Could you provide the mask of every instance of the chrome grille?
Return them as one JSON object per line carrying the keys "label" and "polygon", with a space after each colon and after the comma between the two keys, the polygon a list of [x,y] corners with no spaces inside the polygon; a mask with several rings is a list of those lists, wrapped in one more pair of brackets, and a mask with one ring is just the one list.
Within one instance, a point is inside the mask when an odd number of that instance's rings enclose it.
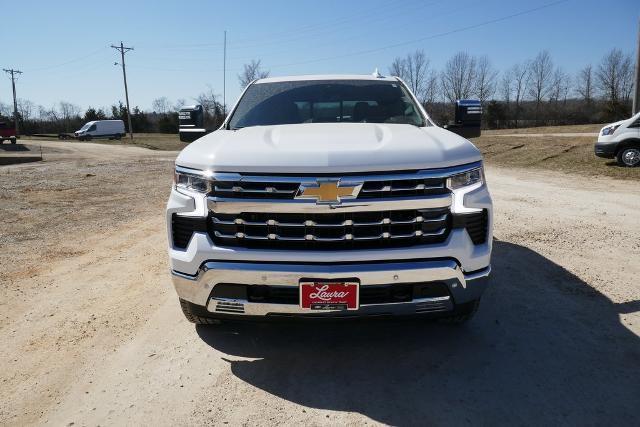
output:
{"label": "chrome grille", "polygon": [[369,248],[407,246],[442,242],[448,235],[451,223],[449,208],[415,210],[398,210],[374,212],[326,213],[313,214],[299,213],[268,213],[258,212],[235,214],[212,213],[210,221],[210,234],[218,246],[239,246],[252,248],[289,249],[334,249]]}
{"label": "chrome grille", "polygon": [[295,182],[291,182],[231,181],[215,181],[212,186],[212,195],[225,198],[249,198],[253,199],[257,198],[280,199],[293,199],[298,189],[300,184]]}
{"label": "chrome grille", "polygon": [[358,197],[359,199],[372,198],[403,197],[412,197],[426,195],[446,194],[448,191],[445,185],[445,180],[441,178],[433,179],[409,179],[382,181],[366,181],[363,186]]}
{"label": "chrome grille", "polygon": [[[234,180],[224,176],[220,179],[216,179],[212,184],[210,196],[222,198],[245,199],[280,199],[291,200],[295,198],[301,185],[317,182],[315,177],[308,178],[244,176],[238,175]],[[363,186],[356,199],[392,198],[424,196],[446,194],[450,191],[446,187],[446,178],[441,177],[429,178],[415,177],[418,175],[414,174],[400,174],[397,178],[389,179],[394,175],[348,177],[342,177],[342,181],[355,182],[362,182]]]}
{"label": "chrome grille", "polygon": [[220,301],[216,302],[215,310],[216,312],[229,313],[244,314],[244,304],[239,302],[225,301]]}

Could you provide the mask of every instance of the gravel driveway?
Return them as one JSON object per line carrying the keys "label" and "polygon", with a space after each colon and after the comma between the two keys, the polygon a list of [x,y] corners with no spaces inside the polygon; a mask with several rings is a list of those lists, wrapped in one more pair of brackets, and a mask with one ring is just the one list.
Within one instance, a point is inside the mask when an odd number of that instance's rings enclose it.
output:
{"label": "gravel driveway", "polygon": [[528,170],[489,168],[487,174],[496,208],[493,280],[475,319],[463,328],[417,321],[366,321],[259,324],[227,324],[217,327],[195,327],[184,320],[169,278],[163,211],[169,189],[174,154],[123,146],[44,142],[47,162],[0,168],[0,367],[0,424],[102,425],[273,424],[322,425],[348,424],[443,425],[478,424],[587,424],[638,425],[640,421],[640,194],[636,182],[589,178]]}

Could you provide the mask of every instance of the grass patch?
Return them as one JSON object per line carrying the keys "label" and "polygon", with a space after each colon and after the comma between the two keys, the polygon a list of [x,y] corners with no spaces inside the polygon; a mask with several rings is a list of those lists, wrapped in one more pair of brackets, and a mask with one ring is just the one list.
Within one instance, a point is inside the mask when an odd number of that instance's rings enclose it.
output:
{"label": "grass patch", "polygon": [[598,133],[605,124],[586,124],[584,125],[549,126],[511,129],[485,130],[482,131],[483,135],[517,134],[528,134],[551,133]]}
{"label": "grass patch", "polygon": [[154,150],[171,151],[180,151],[189,144],[180,141],[178,134],[145,133],[144,133],[134,134],[133,142],[129,139],[128,135],[120,140],[96,139],[92,140],[91,142],[113,145],[134,145]]}
{"label": "grass patch", "polygon": [[[179,134],[147,133],[136,133],[132,142],[128,135],[120,140],[112,140],[100,138],[93,139],[88,142],[110,145],[123,145],[138,146],[154,150],[171,151],[180,151],[189,144],[179,141]],[[44,138],[28,136],[22,136],[21,139],[25,141],[57,140],[55,134],[48,138]],[[72,139],[66,141],[76,141]]]}
{"label": "grass patch", "polygon": [[[594,149],[596,138],[592,137],[525,136],[511,139],[504,137],[484,134],[483,136],[470,140],[482,151],[486,164],[491,165],[518,168],[544,169],[593,177],[604,176],[621,179],[634,180],[640,180],[640,168],[627,168],[618,166],[614,159],[603,159],[595,156]],[[553,133],[561,133],[554,129]]]}

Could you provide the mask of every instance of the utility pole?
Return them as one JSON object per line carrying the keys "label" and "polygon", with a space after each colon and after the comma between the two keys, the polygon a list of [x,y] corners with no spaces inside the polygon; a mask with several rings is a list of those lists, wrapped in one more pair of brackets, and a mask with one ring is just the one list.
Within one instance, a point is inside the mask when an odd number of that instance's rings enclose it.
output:
{"label": "utility pole", "polygon": [[17,103],[15,83],[16,75],[22,74],[22,72],[18,70],[10,69],[3,69],[6,73],[10,74],[11,78],[13,95],[14,113],[13,111],[14,119],[14,124],[16,135],[17,137],[19,134],[19,123],[18,118]]}
{"label": "utility pole", "polygon": [[224,34],[224,38],[223,59],[223,115],[226,119],[226,46],[227,32],[225,29]]}
{"label": "utility pole", "polygon": [[131,50],[135,49],[131,47],[124,47],[122,40],[120,46],[112,45],[110,46],[117,50],[121,53],[121,63],[123,74],[125,92],[127,111],[128,124],[130,135],[130,139],[133,140],[133,132],[131,118],[131,113],[129,101],[126,75],[125,58],[125,53]]}
{"label": "utility pole", "polygon": [[639,23],[637,44],[636,51],[635,77],[633,99],[632,114],[636,114],[640,109],[640,17],[639,19]]}

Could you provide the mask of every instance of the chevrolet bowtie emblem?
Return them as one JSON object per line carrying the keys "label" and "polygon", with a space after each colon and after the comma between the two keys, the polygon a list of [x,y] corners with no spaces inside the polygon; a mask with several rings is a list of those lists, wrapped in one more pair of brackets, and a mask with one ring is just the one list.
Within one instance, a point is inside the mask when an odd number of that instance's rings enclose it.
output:
{"label": "chevrolet bowtie emblem", "polygon": [[316,199],[316,203],[323,203],[334,204],[339,203],[345,199],[352,199],[356,198],[363,184],[346,183],[342,186],[339,180],[327,180],[323,181],[319,180],[314,184],[304,183],[300,185],[296,198],[301,199]]}

